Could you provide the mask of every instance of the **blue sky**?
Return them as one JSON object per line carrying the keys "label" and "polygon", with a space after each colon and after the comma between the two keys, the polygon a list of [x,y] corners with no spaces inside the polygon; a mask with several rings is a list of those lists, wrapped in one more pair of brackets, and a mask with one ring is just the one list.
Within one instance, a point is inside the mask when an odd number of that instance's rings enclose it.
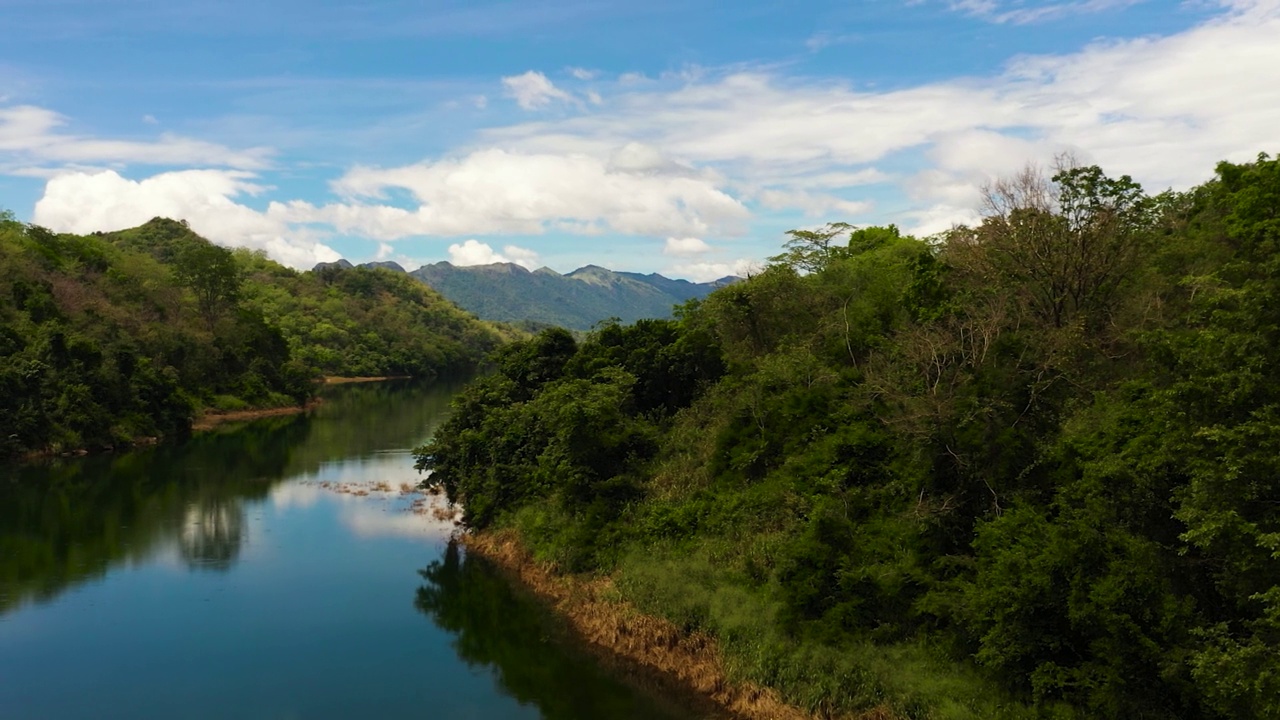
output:
{"label": "blue sky", "polygon": [[504,260],[567,271],[587,263],[703,280],[742,270],[778,251],[786,230],[840,220],[861,225],[890,222],[923,235],[977,219],[982,183],[1066,152],[1115,174],[1129,173],[1153,191],[1208,180],[1215,162],[1280,150],[1280,0],[847,0],[843,2],[556,2],[301,1],[0,0],[0,207],[55,230],[84,232],[133,226],[155,215],[178,216],[218,243],[258,248],[297,268],[333,258],[398,260],[407,266],[447,259],[462,263]]}

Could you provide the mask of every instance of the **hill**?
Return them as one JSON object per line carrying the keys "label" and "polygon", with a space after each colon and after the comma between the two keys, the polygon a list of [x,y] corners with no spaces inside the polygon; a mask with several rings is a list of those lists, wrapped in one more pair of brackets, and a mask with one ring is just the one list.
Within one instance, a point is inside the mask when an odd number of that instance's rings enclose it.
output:
{"label": "hill", "polygon": [[1280,718],[1280,342],[1280,160],[1261,155],[1253,164],[1220,163],[1212,180],[1188,191],[1148,195],[1127,176],[1108,177],[1095,167],[1063,167],[1050,179],[1031,171],[996,185],[982,222],[922,241],[889,228],[798,230],[766,271],[718,291],[677,319],[604,326],[580,342],[563,329],[500,350],[496,372],[473,383],[429,444],[416,451],[428,484],[460,503],[470,531],[519,537],[535,558],[592,581],[607,576],[621,598],[688,631],[715,637],[732,678],[775,688],[784,699],[821,717],[934,718],[1132,718],[1198,720]]}
{"label": "hill", "polygon": [[694,283],[666,278],[660,275],[615,272],[592,264],[563,275],[545,267],[534,271],[509,263],[459,267],[446,261],[421,267],[409,274],[435,289],[458,305],[484,319],[503,322],[526,322],[585,330],[610,317],[630,322],[644,318],[665,318],[671,316],[673,307],[694,298],[704,297],[714,289],[738,278],[726,278],[710,283]]}
{"label": "hill", "polygon": [[57,233],[15,221],[10,213],[0,213],[0,457],[40,450],[68,450],[122,445],[138,437],[173,437],[189,433],[193,416],[207,409],[230,410],[300,404],[312,396],[312,380],[320,374],[375,375],[430,375],[468,369],[507,337],[503,331],[468,314],[406,275],[385,269],[337,268],[301,274],[247,250],[232,251],[205,241],[180,222],[157,218],[138,228],[84,236]]}

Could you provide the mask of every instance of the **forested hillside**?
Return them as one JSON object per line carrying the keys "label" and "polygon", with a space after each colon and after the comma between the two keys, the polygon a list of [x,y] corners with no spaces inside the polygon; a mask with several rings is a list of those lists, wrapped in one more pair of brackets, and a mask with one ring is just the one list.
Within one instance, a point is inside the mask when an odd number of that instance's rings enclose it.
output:
{"label": "forested hillside", "polygon": [[446,261],[420,267],[410,274],[483,319],[543,327],[550,325],[585,331],[602,321],[615,318],[628,322],[646,318],[669,318],[674,306],[690,299],[704,297],[716,288],[733,282],[736,278],[729,277],[710,283],[694,283],[684,280],[673,280],[657,274],[646,275],[612,271],[592,264],[562,275],[546,267],[532,271],[510,262],[475,266],[454,266]]}
{"label": "forested hillside", "polygon": [[1280,161],[1263,155],[1254,164],[1220,164],[1215,178],[1190,192],[1148,195],[1127,177],[1109,178],[1095,167],[1062,167],[1050,178],[1030,171],[989,188],[983,222],[926,240],[903,237],[893,228],[798,230],[765,272],[685,306],[678,319],[601,328],[580,345],[561,330],[500,350],[497,372],[475,383],[456,404],[452,419],[418,455],[426,481],[463,505],[466,523],[475,530],[514,529],[535,554],[569,572],[607,573],[640,608],[718,637],[733,676],[777,687],[788,700],[820,714],[878,709],[902,717],[1280,718],[1280,302]]}
{"label": "forested hillside", "polygon": [[17,222],[8,213],[0,217],[0,457],[27,452],[116,446],[140,437],[179,436],[188,432],[194,415],[206,409],[230,410],[302,403],[312,396],[314,379],[321,374],[427,375],[469,368],[503,339],[498,330],[473,318],[406,276],[383,270],[356,269],[299,274],[256,253],[226,250],[199,237],[180,222],[158,218],[136,229],[88,236],[59,234]]}

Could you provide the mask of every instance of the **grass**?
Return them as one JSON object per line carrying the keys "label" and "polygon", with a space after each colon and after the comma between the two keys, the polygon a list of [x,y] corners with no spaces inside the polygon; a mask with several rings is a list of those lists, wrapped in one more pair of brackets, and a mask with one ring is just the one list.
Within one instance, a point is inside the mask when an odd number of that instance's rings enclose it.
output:
{"label": "grass", "polygon": [[947,651],[919,639],[880,644],[858,639],[832,645],[784,633],[778,618],[780,606],[768,584],[757,584],[724,560],[727,546],[708,543],[689,549],[648,550],[624,555],[615,575],[620,594],[643,612],[661,617],[686,631],[704,631],[719,640],[730,679],[777,689],[784,700],[821,718],[865,714],[887,709],[893,716],[915,720],[1020,720],[1026,718],[1075,718],[1067,708],[1033,709],[1007,694],[966,660],[949,658]]}

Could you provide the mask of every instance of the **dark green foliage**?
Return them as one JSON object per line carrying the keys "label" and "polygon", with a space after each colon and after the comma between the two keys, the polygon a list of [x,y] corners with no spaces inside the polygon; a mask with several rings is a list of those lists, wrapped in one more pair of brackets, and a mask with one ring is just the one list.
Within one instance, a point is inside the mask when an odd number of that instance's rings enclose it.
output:
{"label": "dark green foliage", "polygon": [[[640,607],[719,637],[737,676],[775,685],[792,701],[819,712],[856,711],[884,704],[906,717],[1280,718],[1280,161],[1264,155],[1252,164],[1220,164],[1217,179],[1189,192],[1148,197],[1128,176],[1112,180],[1095,167],[1063,169],[1050,180],[1028,172],[994,188],[981,226],[958,229],[926,245],[889,228],[797,230],[767,271],[685,307],[677,323],[604,326],[566,361],[548,345],[525,345],[518,368],[548,362],[557,373],[504,372],[463,395],[455,415],[422,457],[436,483],[466,505],[473,526],[513,525],[538,552],[572,570],[610,571]],[[461,444],[500,449],[490,456],[457,454]],[[498,462],[508,463],[501,484],[483,485]]]}
{"label": "dark green foliage", "polygon": [[[484,528],[535,499],[554,498],[556,513],[576,518],[573,560],[565,560],[574,567],[592,565],[596,546],[608,545],[608,527],[641,495],[635,469],[654,455],[658,431],[665,417],[692,402],[703,387],[720,377],[718,347],[696,331],[686,337],[672,321],[652,321],[628,329],[608,324],[579,346],[565,330],[553,329],[500,349],[493,357],[497,372],[477,382],[458,401],[449,420],[430,444],[418,450],[419,468],[432,471],[425,484],[445,491],[451,500],[463,502],[465,522]],[[678,389],[666,375],[681,380]]]}
{"label": "dark green foliage", "polygon": [[[185,224],[159,218],[133,230],[86,236],[55,234],[41,227],[21,225],[7,215],[0,216],[0,457],[41,450],[64,451],[125,445],[140,437],[181,437],[190,431],[193,416],[207,407],[228,410],[304,403],[313,395],[314,379],[320,372],[372,375],[408,374],[427,375],[472,367],[502,337],[410,279],[384,271],[359,270],[336,274],[327,281],[299,274],[255,254],[218,247],[195,235]],[[340,325],[360,337],[354,344],[299,337],[300,333]]]}
{"label": "dark green foliage", "polygon": [[466,371],[474,367],[481,357],[511,335],[472,317],[406,274],[378,268],[331,266],[300,274],[273,262],[261,254],[238,249],[234,256],[246,275],[244,303],[280,329],[295,359],[325,374],[341,376],[401,376],[428,377]]}

